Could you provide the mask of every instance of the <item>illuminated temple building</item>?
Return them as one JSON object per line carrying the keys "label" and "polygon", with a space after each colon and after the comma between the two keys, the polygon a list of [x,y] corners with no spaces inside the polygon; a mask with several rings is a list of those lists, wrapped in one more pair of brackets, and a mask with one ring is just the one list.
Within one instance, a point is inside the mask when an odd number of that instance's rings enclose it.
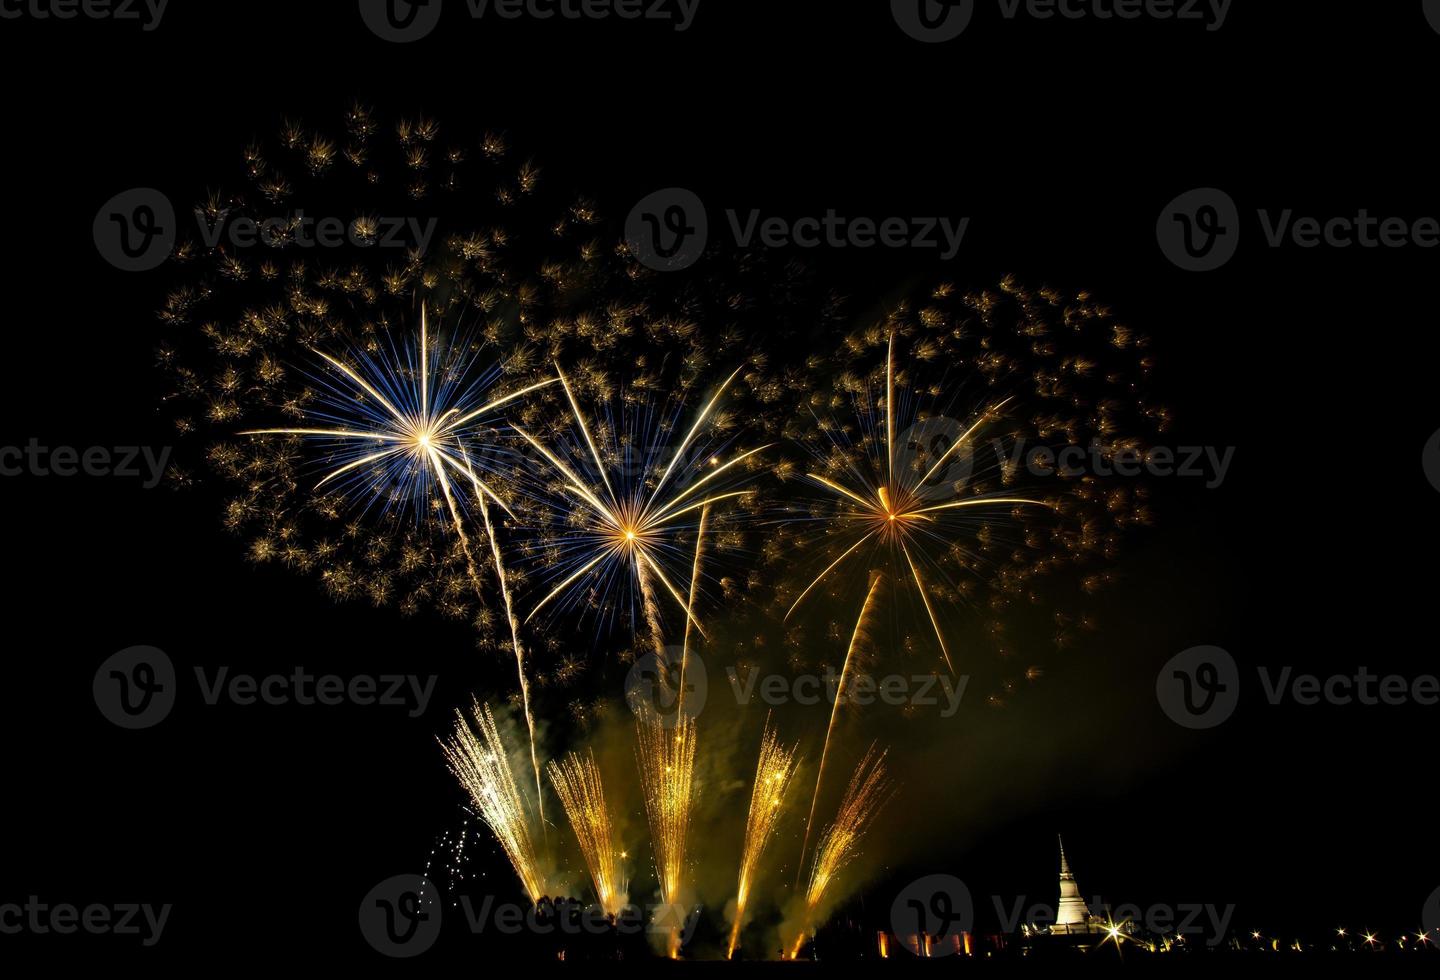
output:
{"label": "illuminated temple building", "polygon": [[1063,846],[1063,839],[1060,839],[1059,892],[1056,920],[1049,928],[1049,935],[1094,935],[1105,931],[1099,919],[1093,915],[1081,896],[1076,878],[1069,865]]}

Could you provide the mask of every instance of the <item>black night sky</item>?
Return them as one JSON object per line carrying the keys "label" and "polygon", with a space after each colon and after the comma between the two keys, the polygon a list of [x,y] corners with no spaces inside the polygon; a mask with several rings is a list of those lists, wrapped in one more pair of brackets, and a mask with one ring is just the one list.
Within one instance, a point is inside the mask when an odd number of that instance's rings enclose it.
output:
{"label": "black night sky", "polygon": [[[1440,44],[1418,4],[1235,4],[1221,30],[1176,22],[1005,18],[991,1],[957,41],[923,45],[903,35],[885,6],[702,0],[693,24],[469,19],[455,2],[432,37],[400,46],[370,34],[352,3],[184,2],[150,32],[132,21],[3,19],[8,337],[0,446],[168,446],[175,441],[154,356],[167,272],[120,272],[98,255],[90,229],[101,204],[130,187],[155,187],[186,206],[239,175],[240,148],[291,118],[330,125],[358,98],[384,119],[423,113],[460,132],[503,131],[539,163],[550,186],[594,198],[616,238],[633,203],[661,187],[688,187],[710,205],[714,235],[727,208],[781,215],[965,215],[971,223],[956,259],[912,249],[811,249],[792,255],[820,285],[851,296],[857,316],[940,278],[984,288],[1006,276],[1092,294],[1154,340],[1154,389],[1175,414],[1167,445],[1236,448],[1226,480],[1153,479],[1154,525],[1128,537],[1113,586],[1094,603],[1098,626],[998,711],[976,704],[954,729],[877,717],[876,734],[892,738],[903,793],[869,846],[878,859],[842,907],[846,916],[883,929],[894,894],[914,877],[945,871],[968,882],[984,921],[999,897],[1053,903],[1059,832],[1086,897],[1121,903],[1234,905],[1233,930],[1320,939],[1337,926],[1416,932],[1440,874],[1434,838],[1435,706],[1268,704],[1258,673],[1432,676],[1437,497],[1420,460],[1435,427],[1433,248],[1268,247],[1258,215],[1440,217],[1422,100]],[[136,937],[0,934],[0,958],[95,957],[109,963],[384,964],[355,928],[358,901],[382,877],[419,870],[463,802],[435,743],[473,690],[506,692],[505,662],[476,654],[466,624],[327,598],[315,578],[245,561],[244,544],[221,527],[222,491],[204,480],[182,492],[125,479],[3,476],[9,631],[0,902],[174,903],[162,941],[145,949]],[[386,708],[202,705],[188,677],[221,664],[237,673],[436,674],[436,689],[424,715]],[[121,731],[96,710],[91,680],[106,657],[133,644],[163,648],[184,676],[174,714],[152,730]],[[1207,644],[1230,651],[1244,677],[1237,714],[1211,732],[1180,729],[1156,705],[1155,672],[1180,651]],[[1243,229],[1235,258],[1213,273],[1181,272],[1156,245],[1156,218],[1179,193],[1221,187],[1237,202]],[[459,967],[523,956],[498,938],[447,936],[439,954]],[[503,859],[482,853],[471,870],[512,889]],[[832,349],[839,336],[816,327],[802,342]]]}

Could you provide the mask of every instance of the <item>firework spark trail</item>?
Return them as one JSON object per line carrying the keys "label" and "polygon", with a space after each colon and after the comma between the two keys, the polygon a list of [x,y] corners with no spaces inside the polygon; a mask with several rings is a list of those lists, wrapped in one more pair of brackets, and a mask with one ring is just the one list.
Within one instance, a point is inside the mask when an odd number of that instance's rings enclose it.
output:
{"label": "firework spark trail", "polygon": [[637,720],[637,754],[658,882],[668,914],[677,918],[669,930],[668,951],[672,959],[678,956],[683,915],[679,907],[693,803],[693,780],[697,739],[695,722],[680,714],[673,729]]}
{"label": "firework spark trail", "polygon": [[726,957],[732,958],[737,947],[751,888],[758,873],[760,861],[777,826],[784,799],[798,766],[796,759],[798,744],[787,748],[781,744],[776,733],[770,726],[767,717],[750,803],[738,880],[735,916],[728,943]]}
{"label": "firework spark trail", "polygon": [[[666,656],[663,626],[651,576],[648,561],[642,556],[636,564],[636,574],[640,590],[643,614],[653,648],[659,661],[663,666]],[[688,636],[690,622],[687,617],[687,625],[686,632]]]}
{"label": "firework spark trail", "polygon": [[887,751],[878,751],[872,743],[848,785],[834,821],[826,827],[818,844],[805,896],[806,920],[791,950],[791,960],[797,957],[806,937],[817,924],[816,916],[827,891],[837,876],[857,855],[857,849],[875,816],[891,795],[891,786],[886,774],[885,760]]}
{"label": "firework spark trail", "polygon": [[677,698],[677,711],[683,712],[686,687],[686,671],[688,664],[692,632],[691,626],[695,621],[694,612],[700,579],[704,537],[707,529],[710,508],[708,504],[702,508],[697,534],[687,607],[687,620],[684,632]]}
{"label": "firework spark trail", "polygon": [[804,862],[819,796],[830,744],[854,653],[862,638],[866,618],[873,605],[883,577],[876,573],[870,589],[862,606],[842,667],[842,671],[836,690],[818,769],[800,857],[797,867],[796,883],[797,887],[803,874]]}
{"label": "firework spark trail", "polygon": [[547,765],[548,773],[577,838],[600,905],[608,915],[617,917],[628,899],[628,881],[623,868],[622,853],[616,842],[613,824],[606,804],[601,774],[592,751],[583,757],[572,752],[558,762],[552,760]]}
{"label": "firework spark trail", "polygon": [[523,712],[527,726],[530,759],[535,780],[538,812],[542,831],[548,838],[544,809],[544,797],[540,779],[540,766],[537,752],[534,719],[530,704],[528,679],[525,669],[525,654],[519,636],[519,624],[513,610],[513,603],[499,544],[494,532],[488,506],[483,496],[477,493],[477,499],[490,545],[499,588],[512,641],[512,647],[515,657]]}
{"label": "firework spark trail", "polygon": [[537,859],[530,815],[510,765],[506,747],[489,706],[476,701],[472,707],[473,726],[458,709],[454,732],[450,740],[440,742],[451,771],[467,793],[509,860],[532,903],[545,894],[546,879]]}
{"label": "firework spark trail", "polygon": [[[432,391],[428,309],[422,302],[418,351],[419,371],[412,372],[398,362],[367,363],[369,378],[337,358],[316,350],[316,354],[383,410],[378,412],[352,393],[341,399],[331,399],[324,417],[345,423],[335,429],[297,428],[254,430],[240,433],[249,436],[285,435],[329,439],[347,461],[321,478],[316,489],[346,474],[352,474],[351,492],[367,505],[399,488],[419,505],[428,492],[428,479],[440,488],[448,517],[465,558],[466,573],[477,597],[483,604],[485,597],[470,538],[448,471],[452,470],[469,480],[482,517],[511,633],[542,829],[545,825],[543,791],[528,680],[502,556],[488,511],[492,500],[513,517],[513,512],[476,472],[475,458],[465,442],[465,426],[528,394],[557,382],[552,378],[475,407],[467,399],[468,391],[456,395],[454,382],[443,383]],[[366,481],[362,474],[378,468],[381,474]],[[376,452],[367,452],[374,442],[386,447]],[[365,448],[357,456],[356,442]]]}
{"label": "firework spark trail", "polygon": [[863,545],[872,540],[879,546],[888,546],[908,574],[903,576],[916,587],[948,671],[954,672],[950,650],[915,553],[919,549],[921,532],[939,536],[938,520],[950,512],[983,507],[1032,505],[1049,506],[1045,502],[1026,498],[999,496],[981,496],[929,506],[921,492],[926,482],[955,454],[970,444],[971,439],[984,423],[992,419],[1010,399],[1006,399],[980,412],[978,419],[937,458],[918,480],[913,479],[915,467],[896,468],[896,422],[895,335],[891,333],[886,353],[884,418],[881,425],[884,460],[871,460],[873,472],[867,475],[852,467],[857,486],[850,486],[814,472],[805,473],[808,478],[834,495],[830,501],[838,507],[832,520],[838,530],[863,533],[803,589],[784,615],[786,620],[817,587]]}

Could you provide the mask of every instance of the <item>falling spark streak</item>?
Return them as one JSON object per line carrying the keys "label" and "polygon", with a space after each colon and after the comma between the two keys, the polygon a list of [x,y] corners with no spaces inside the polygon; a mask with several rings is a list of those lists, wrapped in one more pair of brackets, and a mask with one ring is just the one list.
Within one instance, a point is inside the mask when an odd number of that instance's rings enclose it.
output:
{"label": "falling spark streak", "polygon": [[427,307],[422,303],[419,344],[418,394],[412,389],[406,400],[411,411],[403,411],[379,390],[381,386],[404,393],[406,377],[399,364],[368,362],[375,382],[337,358],[318,350],[313,351],[385,410],[377,414],[356,397],[329,406],[377,427],[369,432],[354,427],[261,429],[239,433],[248,436],[280,435],[327,439],[343,447],[352,442],[377,442],[388,447],[350,460],[324,476],[316,485],[316,490],[343,475],[390,460],[407,468],[399,472],[382,470],[382,476],[353,490],[368,503],[387,494],[390,484],[404,482],[419,506],[425,490],[408,466],[428,475],[441,490],[447,514],[465,556],[467,574],[478,598],[485,599],[470,540],[447,469],[462,475],[470,482],[483,520],[511,634],[542,828],[544,824],[544,800],[524,652],[519,637],[504,563],[488,510],[491,500],[513,518],[511,508],[477,475],[473,459],[462,437],[462,427],[558,380],[550,378],[472,408],[464,404],[447,405],[443,385],[438,398],[432,399]]}
{"label": "falling spark streak", "polygon": [[760,862],[778,823],[785,797],[798,766],[796,759],[798,744],[786,748],[781,744],[767,717],[750,803],[738,880],[735,915],[727,948],[727,959],[732,958],[737,947],[751,888],[757,876]]}
{"label": "falling spark streak", "polygon": [[607,915],[618,916],[628,899],[628,881],[624,871],[622,852],[616,842],[613,823],[605,799],[601,775],[592,750],[584,758],[573,752],[558,762],[552,760],[547,765],[548,773],[577,838],[600,905]]}
{"label": "falling spark streak", "polygon": [[[687,645],[692,632],[705,637],[706,631],[693,613],[699,585],[694,575],[687,591],[676,585],[681,576],[667,567],[661,557],[674,557],[673,534],[692,529],[677,522],[699,510],[703,529],[711,508],[720,502],[754,494],[754,490],[733,490],[714,484],[770,446],[751,449],[723,462],[714,459],[710,470],[677,491],[667,492],[680,464],[742,368],[737,368],[706,402],[658,476],[646,464],[637,485],[623,486],[622,469],[612,473],[593,428],[565,372],[556,364],[555,371],[579,437],[573,450],[566,441],[548,446],[521,425],[511,427],[533,449],[563,485],[569,498],[565,505],[578,510],[580,532],[564,540],[568,561],[548,566],[558,581],[533,604],[524,620],[529,623],[556,600],[576,590],[577,584],[598,568],[601,575],[610,575],[610,562],[623,568],[638,592],[640,618],[657,653],[663,657],[662,592],[685,614]],[[593,468],[592,480],[583,474]]]}
{"label": "falling spark streak", "polygon": [[873,744],[861,762],[847,787],[835,819],[824,831],[818,844],[806,892],[806,922],[790,951],[790,959],[797,958],[806,937],[815,927],[817,913],[829,887],[837,876],[857,855],[857,849],[875,816],[891,795],[885,767],[886,751],[877,752]]}
{"label": "falling spark streak", "polygon": [[735,370],[720,387],[716,395],[708,402],[675,452],[670,462],[653,491],[647,510],[658,500],[660,492],[673,472],[675,467],[709,415],[725,391],[743,369],[743,365]]}
{"label": "falling spark streak", "polygon": [[663,902],[676,920],[669,928],[668,951],[672,958],[678,957],[682,914],[679,906],[693,802],[693,779],[697,739],[695,721],[679,714],[673,729],[637,720],[637,754],[657,876]]}
{"label": "falling spark streak", "polygon": [[880,546],[889,546],[897,564],[902,558],[908,568],[909,578],[918,590],[927,618],[936,637],[946,669],[953,674],[954,666],[938,615],[911,547],[921,544],[917,533],[922,527],[934,533],[941,514],[964,509],[1001,506],[1051,506],[1045,502],[1028,498],[984,496],[927,506],[920,489],[954,453],[967,445],[982,425],[1009,402],[1008,398],[982,411],[976,421],[942,453],[917,482],[896,471],[895,419],[896,405],[894,351],[895,335],[891,334],[886,354],[883,478],[873,484],[862,478],[860,487],[849,486],[821,474],[807,472],[805,477],[834,494],[836,503],[841,505],[830,520],[838,530],[865,532],[809,582],[785,613],[786,621],[809,595],[866,543],[873,540]]}
{"label": "falling spark streak", "polygon": [[490,707],[476,701],[472,706],[473,727],[459,710],[452,739],[440,742],[451,771],[467,793],[509,860],[532,902],[538,901],[545,893],[546,879],[538,864],[529,812],[510,765],[506,747],[497,727]]}
{"label": "falling spark streak", "polygon": [[876,574],[860,612],[842,667],[842,671],[835,694],[818,769],[800,857],[797,867],[797,887],[803,872],[804,860],[812,827],[828,755],[828,750],[845,687],[853,655],[863,635],[864,624],[882,582],[882,575]]}
{"label": "falling spark streak", "polygon": [[525,653],[519,637],[518,622],[514,612],[511,592],[498,540],[494,532],[488,506],[483,495],[478,493],[478,482],[467,458],[467,470],[473,483],[477,484],[477,499],[490,546],[500,592],[502,596],[506,619],[510,632],[520,688],[522,709],[527,725],[530,759],[535,780],[538,807],[542,832],[548,837],[544,813],[544,798],[540,778],[540,766],[536,745],[534,719],[530,705],[528,676],[525,669]]}
{"label": "falling spark streak", "polygon": [[683,712],[686,687],[686,672],[689,657],[691,637],[691,625],[695,623],[694,612],[700,579],[704,537],[708,523],[709,504],[702,508],[697,535],[687,607],[687,620],[684,633],[677,699],[677,711]]}

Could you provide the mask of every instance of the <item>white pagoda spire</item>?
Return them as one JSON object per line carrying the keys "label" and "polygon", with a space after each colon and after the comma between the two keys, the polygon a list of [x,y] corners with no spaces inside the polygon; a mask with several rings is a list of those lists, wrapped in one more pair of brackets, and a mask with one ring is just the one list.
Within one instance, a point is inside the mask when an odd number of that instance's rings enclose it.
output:
{"label": "white pagoda spire", "polygon": [[1081,897],[1077,882],[1066,857],[1062,840],[1058,836],[1060,849],[1059,899],[1056,924],[1064,931],[1073,926],[1084,926],[1090,918],[1090,911]]}

